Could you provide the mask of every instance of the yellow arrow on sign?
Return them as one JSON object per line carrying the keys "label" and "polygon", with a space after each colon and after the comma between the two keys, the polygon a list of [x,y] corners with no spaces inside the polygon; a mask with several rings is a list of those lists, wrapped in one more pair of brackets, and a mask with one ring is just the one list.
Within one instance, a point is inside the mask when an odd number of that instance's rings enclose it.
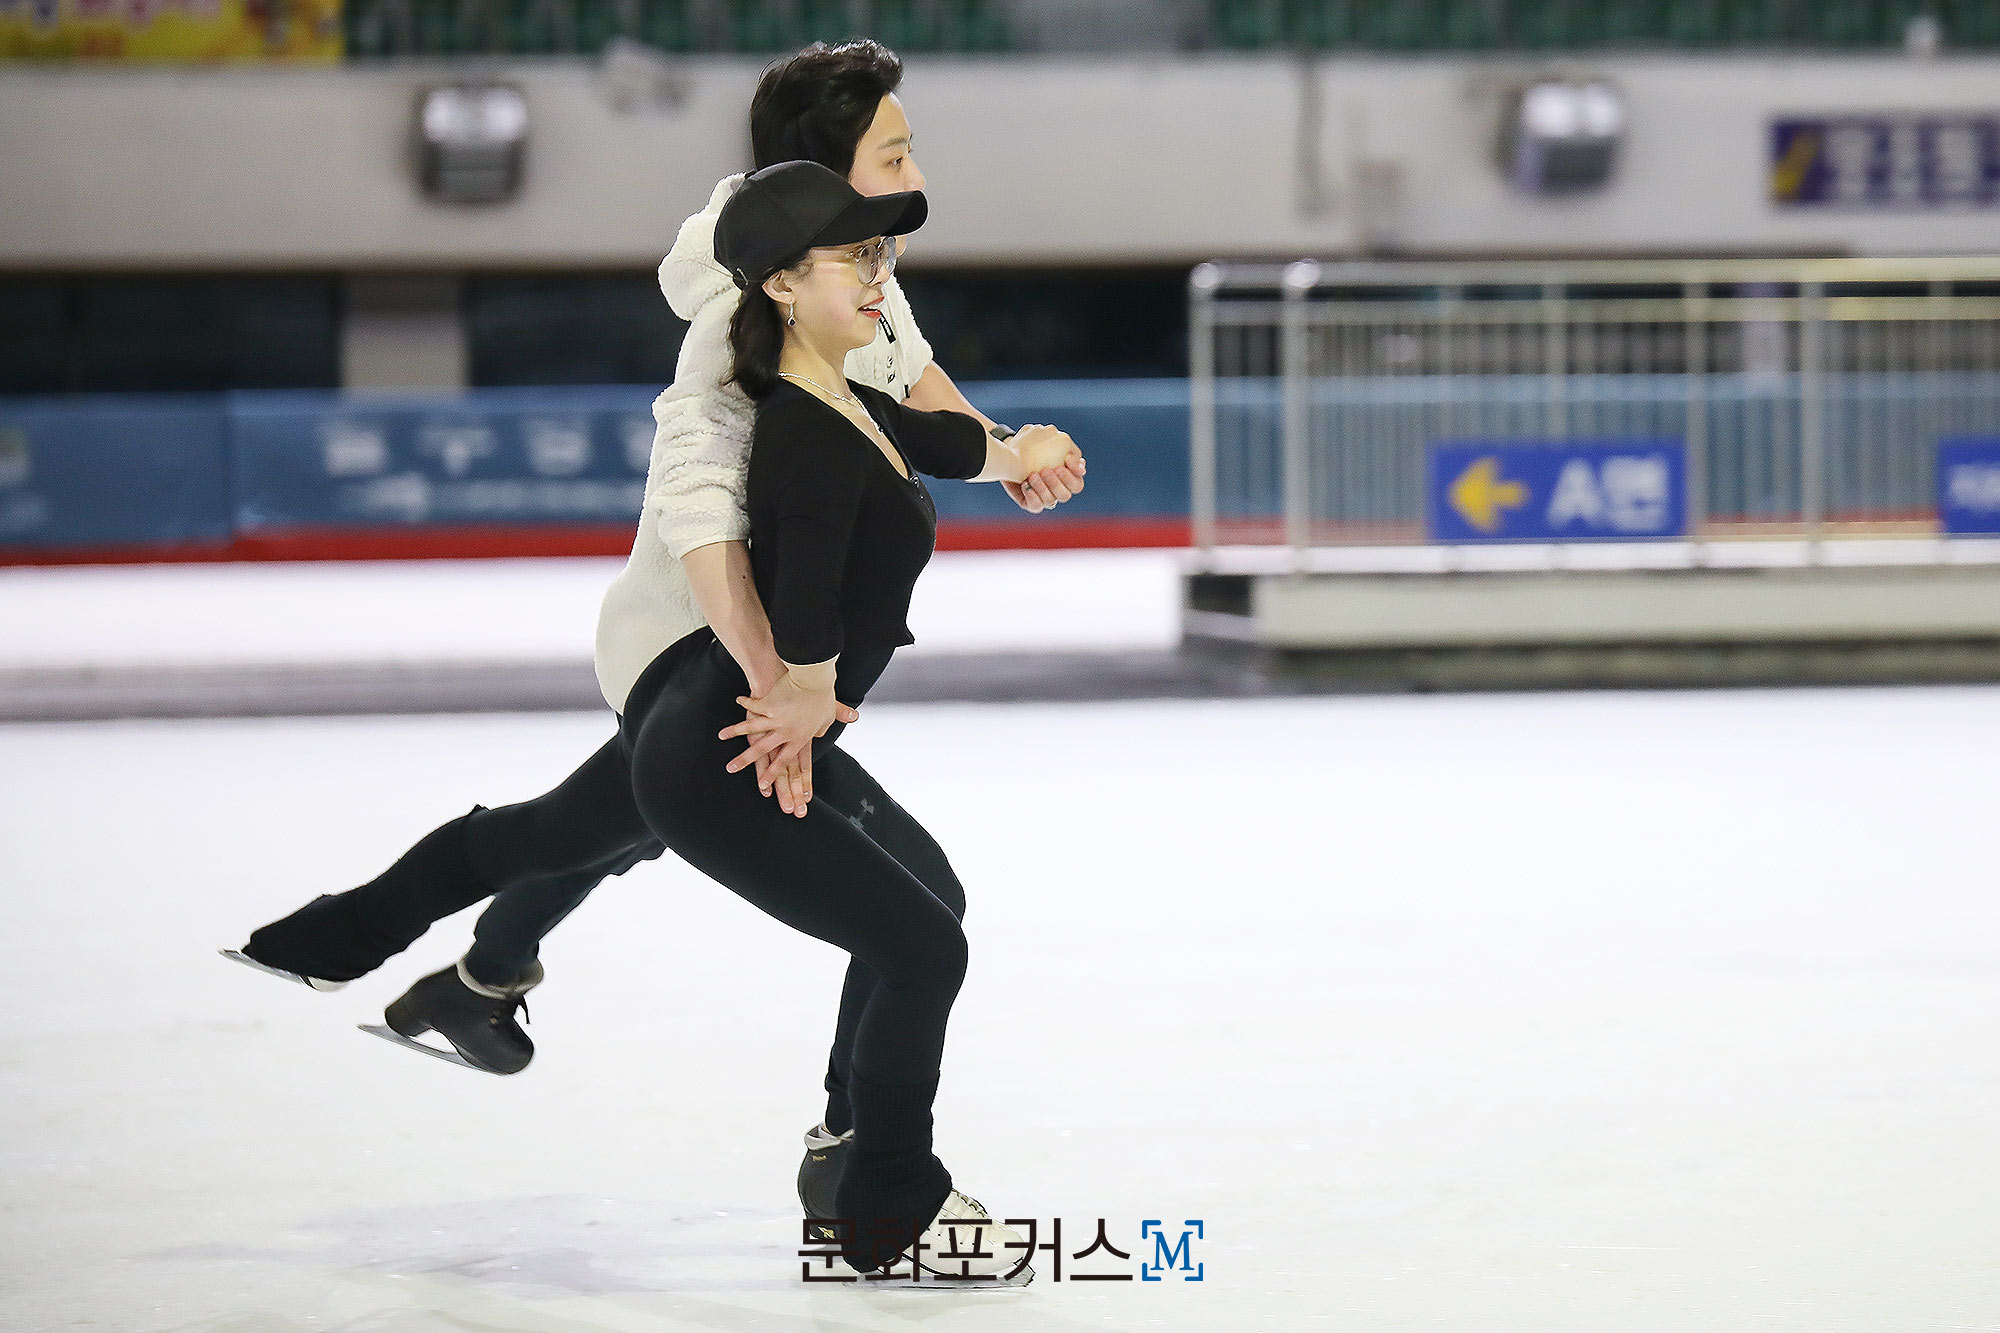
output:
{"label": "yellow arrow on sign", "polygon": [[1797,135],[1788,146],[1783,158],[1771,167],[1771,189],[1774,200],[1781,202],[1795,201],[1799,196],[1804,180],[1820,149],[1820,137],[1817,133],[1805,132]]}
{"label": "yellow arrow on sign", "polygon": [[1451,485],[1448,492],[1449,503],[1475,528],[1488,534],[1500,530],[1504,510],[1522,508],[1527,504],[1527,488],[1521,481],[1501,481],[1499,474],[1500,460],[1490,456],[1475,461]]}

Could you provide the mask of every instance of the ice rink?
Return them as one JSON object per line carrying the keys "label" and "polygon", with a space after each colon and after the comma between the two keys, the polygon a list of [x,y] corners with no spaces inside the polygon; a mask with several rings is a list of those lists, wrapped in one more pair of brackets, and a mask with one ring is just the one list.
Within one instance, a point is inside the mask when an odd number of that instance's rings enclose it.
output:
{"label": "ice rink", "polygon": [[[2000,944],[1993,774],[2000,688],[1859,691],[1392,697],[1128,705],[869,706],[849,746],[941,838],[969,887],[973,969],[955,1013],[938,1115],[938,1150],[963,1188],[1004,1216],[1062,1220],[1070,1255],[1105,1233],[1130,1261],[1070,1260],[1023,1291],[939,1294],[802,1283],[793,1181],[801,1132],[814,1121],[842,960],[666,858],[612,881],[551,939],[530,1030],[542,1052],[526,1074],[501,1080],[421,1059],[356,1032],[411,980],[457,955],[470,918],[447,921],[382,972],[332,996],[278,983],[215,957],[269,917],[373,875],[417,834],[469,807],[537,793],[605,737],[608,714],[107,723],[0,727],[0,828],[11,917],[1,966],[6,1328],[378,1333],[382,1331],[1025,1329],[1812,1330],[2000,1329]],[[1203,1221],[1184,1268],[1140,1281],[1142,1220]]]}

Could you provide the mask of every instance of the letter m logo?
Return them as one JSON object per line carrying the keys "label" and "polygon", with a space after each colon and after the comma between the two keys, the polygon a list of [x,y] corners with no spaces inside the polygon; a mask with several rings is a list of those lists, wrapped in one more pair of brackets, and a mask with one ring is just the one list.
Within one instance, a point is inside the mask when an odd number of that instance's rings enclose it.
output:
{"label": "letter m logo", "polygon": [[1179,1271],[1185,1274],[1184,1281],[1195,1282],[1204,1280],[1205,1264],[1193,1262],[1191,1258],[1192,1239],[1205,1239],[1204,1222],[1200,1219],[1185,1220],[1177,1240],[1170,1246],[1167,1232],[1159,1219],[1142,1221],[1141,1244],[1150,1238],[1154,1244],[1154,1263],[1140,1262],[1142,1281],[1162,1282],[1165,1271]]}

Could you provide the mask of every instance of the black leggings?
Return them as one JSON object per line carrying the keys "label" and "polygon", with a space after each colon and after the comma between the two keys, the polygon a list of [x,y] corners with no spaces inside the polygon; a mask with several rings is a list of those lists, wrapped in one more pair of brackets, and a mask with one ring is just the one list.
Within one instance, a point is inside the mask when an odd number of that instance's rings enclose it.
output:
{"label": "black leggings", "polygon": [[897,1233],[930,1221],[951,1189],[951,1177],[931,1151],[932,1112],[950,1011],[967,971],[967,944],[960,922],[962,892],[952,906],[845,814],[815,799],[803,819],[788,814],[759,791],[752,769],[727,774],[725,764],[743,748],[741,740],[719,740],[716,733],[743,716],[737,697],[749,692],[745,675],[711,633],[699,632],[662,656],[636,686],[621,723],[637,808],[656,836],[689,863],[772,917],[841,949],[874,974],[864,981],[851,971],[844,1001],[859,1001],[852,1018],[849,1093],[856,1133],[835,1195],[841,1218],[889,1220]]}
{"label": "black leggings", "polygon": [[707,629],[662,652],[634,686],[616,736],[559,786],[535,800],[493,810],[480,808],[429,833],[380,878],[346,894],[326,896],[252,936],[251,951],[267,962],[334,979],[360,975],[412,942],[431,923],[491,894],[497,896],[478,926],[467,970],[495,984],[517,977],[534,958],[536,943],[604,877],[656,856],[666,846],[773,917],[851,954],[826,1076],[828,1127],[857,1131],[837,1201],[842,1217],[895,1219],[900,1227],[927,1221],[950,1189],[950,1177],[930,1151],[930,1120],[948,1015],[965,971],[964,892],[938,844],[836,743],[839,724],[815,744],[815,797],[804,820],[788,815],[757,789],[754,772],[725,773],[724,765],[743,742],[718,740],[715,733],[743,715],[734,698],[748,691],[744,675]]}

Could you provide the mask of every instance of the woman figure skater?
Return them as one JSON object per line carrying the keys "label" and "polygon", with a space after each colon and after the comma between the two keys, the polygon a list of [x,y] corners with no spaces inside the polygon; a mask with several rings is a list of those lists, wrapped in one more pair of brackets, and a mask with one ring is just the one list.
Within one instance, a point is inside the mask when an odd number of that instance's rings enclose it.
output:
{"label": "woman figure skater", "polygon": [[[620,731],[546,794],[499,808],[476,807],[424,835],[377,878],[346,892],[325,895],[258,930],[233,958],[323,991],[336,989],[410,946],[434,922],[490,897],[465,957],[418,982],[387,1008],[387,1026],[367,1030],[489,1074],[513,1074],[529,1065],[535,1048],[520,1024],[527,992],[543,980],[538,944],[601,880],[661,854],[665,847],[636,804],[623,720],[635,702],[634,683],[664,649],[706,624],[748,678],[753,710],[782,719],[753,734],[732,765],[755,761],[759,786],[795,817],[823,804],[874,841],[959,916],[965,896],[936,841],[842,747],[814,743],[818,728],[770,711],[793,695],[752,570],[744,487],[755,406],[728,378],[730,322],[743,296],[715,257],[716,219],[742,178],[719,183],[706,209],[687,220],[661,270],[661,284],[677,313],[691,321],[674,383],[654,405],[659,428],[632,558],[604,599],[595,658],[606,701],[621,718]],[[910,125],[897,95],[902,62],[874,41],[815,45],[766,69],[750,105],[750,138],[759,166],[805,158],[829,167],[865,196],[921,190]],[[1011,432],[979,415],[934,360],[893,275],[887,275],[874,342],[850,354],[845,377],[874,385],[914,407],[971,414],[1001,439]],[[797,1186],[807,1216],[827,1218],[854,1127],[847,1083],[856,1022],[877,979],[866,961],[850,964],[826,1074],[824,1119],[807,1132]],[[1031,514],[1070,498],[1083,487],[1081,455],[1071,446],[1059,463],[1005,488]],[[451,1044],[443,1050],[416,1040],[433,1032]]]}
{"label": "woman figure skater", "polygon": [[[544,980],[538,945],[600,882],[664,851],[634,805],[625,757],[614,737],[547,793],[499,808],[476,807],[429,832],[373,880],[342,893],[327,894],[256,931],[232,958],[325,991],[367,974],[412,944],[434,922],[490,896],[464,958],[418,982],[388,1008],[388,1027],[368,1029],[489,1074],[516,1074],[532,1061],[535,1046],[517,1020],[528,992]],[[744,483],[754,411],[750,398],[729,383],[728,325],[741,297],[714,257],[715,220],[742,177],[720,181],[705,209],[686,220],[660,270],[661,286],[677,314],[690,321],[673,383],[653,405],[658,426],[632,558],[603,598],[595,655],[598,679],[612,712],[621,713],[638,674],[665,647],[707,623],[745,672],[754,696],[770,696],[783,675],[748,557]],[[922,190],[911,127],[898,96],[902,62],[879,43],[863,40],[830,47],[818,43],[765,69],[750,104],[750,136],[757,166],[809,159],[834,170],[865,196]],[[942,852],[860,765],[840,750],[814,758],[811,732],[765,731],[749,747],[761,785],[790,813],[824,799],[907,865],[928,861],[925,880],[937,887],[951,876]],[[887,279],[876,340],[850,355],[845,373],[920,408],[972,414],[1002,439],[1012,432],[977,413],[935,359],[894,276]],[[1005,489],[1030,514],[1068,500],[1082,489],[1084,463],[1073,447],[1062,464]],[[805,1173],[823,1166],[846,1127],[843,1070],[829,1067],[827,1123],[809,1134]],[[450,1043],[448,1051],[414,1041],[430,1032]]]}
{"label": "woman figure skater", "polygon": [[625,697],[614,744],[630,783],[629,800],[656,841],[778,921],[845,950],[851,958],[828,1068],[844,1072],[843,1118],[851,1119],[829,1207],[809,1207],[857,1273],[901,1268],[917,1281],[1019,1285],[1032,1279],[1022,1239],[958,1189],[932,1150],[932,1116],[948,1019],[967,967],[963,893],[933,841],[916,827],[920,854],[900,859],[855,822],[818,800],[783,809],[762,788],[745,747],[779,735],[808,736],[815,762],[839,755],[838,734],[910,633],[905,622],[914,584],[934,549],[937,515],[920,475],[1015,482],[1066,462],[1074,446],[1060,430],[1030,426],[1002,442],[968,414],[915,410],[842,374],[849,352],[873,342],[899,237],[922,226],[928,207],[919,190],[864,196],[829,168],[794,160],[750,174],[719,210],[713,255],[742,294],[729,325],[730,379],[756,403],[747,479],[750,574],[766,612],[783,675],[760,700],[715,628],[705,625],[675,640],[641,669]]}
{"label": "woman figure skater", "polygon": [[928,208],[920,191],[867,197],[817,163],[789,162],[752,173],[721,210],[715,256],[744,294],[731,323],[732,378],[757,404],[748,478],[751,565],[786,675],[755,713],[745,674],[707,626],[676,641],[647,665],[629,695],[617,738],[629,757],[634,799],[647,824],[668,848],[772,917],[846,951],[872,973],[873,985],[844,994],[837,1039],[848,1037],[853,1138],[834,1195],[834,1224],[844,1259],[860,1273],[907,1261],[920,1278],[994,1281],[1015,1268],[1027,1279],[1018,1237],[958,1190],[932,1150],[932,1115],[949,1013],[966,971],[967,947],[956,909],[849,820],[815,802],[796,818],[764,796],[735,739],[802,725],[823,754],[838,737],[837,704],[857,707],[909,633],[905,621],[914,583],[934,549],[936,513],[920,475],[1018,482],[1068,455],[1068,437],[1043,426],[999,442],[965,414],[914,410],[841,374],[848,352],[873,340],[897,237],[921,226]]}

